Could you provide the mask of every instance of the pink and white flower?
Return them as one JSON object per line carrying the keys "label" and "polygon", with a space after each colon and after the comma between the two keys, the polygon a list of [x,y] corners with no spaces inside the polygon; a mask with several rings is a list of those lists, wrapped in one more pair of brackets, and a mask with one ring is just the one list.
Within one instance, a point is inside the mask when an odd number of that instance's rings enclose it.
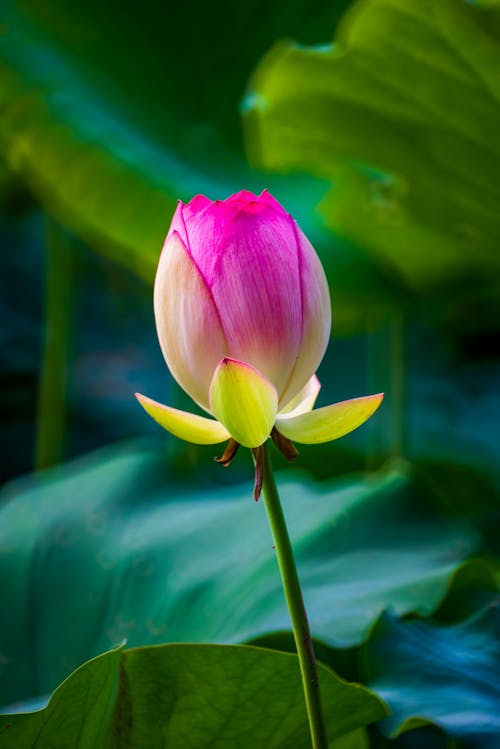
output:
{"label": "pink and white flower", "polygon": [[220,202],[198,195],[185,205],[179,201],[161,254],[154,287],[154,306],[158,337],[167,364],[174,378],[199,406],[216,419],[207,418],[173,409],[137,393],[141,405],[161,426],[182,439],[202,444],[213,444],[229,439],[252,449],[261,446],[272,433],[277,444],[291,440],[307,443],[325,442],[347,434],[368,419],[382,401],[382,394],[346,401],[312,411],[320,386],[315,373],[326,349],[331,329],[331,307],[327,281],[317,254],[292,217],[266,190],[259,197],[244,190]]}

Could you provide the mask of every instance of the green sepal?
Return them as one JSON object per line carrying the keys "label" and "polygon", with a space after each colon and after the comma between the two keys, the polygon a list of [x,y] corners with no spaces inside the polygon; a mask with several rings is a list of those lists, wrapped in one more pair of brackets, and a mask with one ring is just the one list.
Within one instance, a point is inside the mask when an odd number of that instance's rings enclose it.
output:
{"label": "green sepal", "polygon": [[136,397],[143,408],[159,425],[175,436],[183,440],[197,444],[216,444],[229,439],[230,435],[224,426],[217,421],[187,412],[172,408],[151,399],[136,392]]}
{"label": "green sepal", "polygon": [[285,416],[278,416],[276,420],[276,427],[282,435],[296,442],[304,444],[318,444],[337,439],[351,432],[360,426],[376,411],[383,399],[383,393],[344,401],[292,417]]}
{"label": "green sepal", "polygon": [[217,367],[212,380],[209,393],[211,410],[215,417],[224,425],[235,440],[245,447],[254,448],[264,443],[269,436],[275,421],[277,411],[278,397],[275,387],[268,379],[252,366],[234,359],[223,358]]}

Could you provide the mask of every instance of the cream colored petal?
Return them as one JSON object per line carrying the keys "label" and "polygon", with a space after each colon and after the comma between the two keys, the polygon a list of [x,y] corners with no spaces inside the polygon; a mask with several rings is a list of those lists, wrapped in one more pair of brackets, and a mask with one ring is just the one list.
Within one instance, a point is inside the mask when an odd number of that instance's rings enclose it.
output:
{"label": "cream colored petal", "polygon": [[161,348],[167,364],[174,377],[181,386],[200,406],[209,411],[208,390],[216,367],[226,353],[226,341],[218,311],[207,284],[177,233],[173,232],[168,239],[162,252],[155,281],[154,294],[154,307],[158,336]]}
{"label": "cream colored petal", "polygon": [[280,411],[280,417],[290,418],[311,411],[313,408],[321,387],[321,385],[316,375],[313,375],[302,390],[287,404],[285,408]]}

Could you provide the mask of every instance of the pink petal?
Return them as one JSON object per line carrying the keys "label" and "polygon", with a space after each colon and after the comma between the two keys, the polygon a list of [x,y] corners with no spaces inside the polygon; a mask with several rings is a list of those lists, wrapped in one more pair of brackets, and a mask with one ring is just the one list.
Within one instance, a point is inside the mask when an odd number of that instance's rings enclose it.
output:
{"label": "pink petal", "polygon": [[178,204],[173,216],[167,236],[166,241],[175,232],[178,234],[182,241],[187,247],[189,245],[184,219],[183,216],[183,212],[185,208],[184,204],[179,199]]}
{"label": "pink petal", "polygon": [[200,212],[191,212],[188,205],[184,208],[183,215],[186,231],[189,238],[188,250],[205,278],[209,277],[214,262],[217,255],[217,249],[230,223],[240,209],[235,205],[222,201],[214,201],[209,204]]}
{"label": "pink petal", "polygon": [[302,305],[302,327],[300,352],[285,391],[281,394],[280,409],[284,407],[306,384],[311,376],[316,370],[324,355],[328,344],[331,330],[331,304],[327,281],[322,266],[314,249],[309,241],[294,221],[299,253]]}
{"label": "pink petal", "polygon": [[191,199],[188,204],[184,204],[180,199],[174,213],[167,236],[167,240],[176,231],[190,253],[189,240],[187,229],[187,224],[194,219],[201,220],[205,209],[212,205],[213,201],[200,194]]}
{"label": "pink petal", "polygon": [[245,206],[249,202],[258,200],[258,196],[250,191],[246,190],[242,190],[230,196],[223,201],[219,201],[231,206],[232,206],[238,210]]}
{"label": "pink petal", "polygon": [[[211,288],[217,307],[220,311],[228,345],[228,355],[251,364],[266,376],[280,393],[288,381],[298,354],[302,330],[301,293],[297,248],[292,220],[282,211],[278,211],[266,202],[251,201],[234,217],[221,242],[214,262],[202,270]],[[315,371],[312,367],[308,377]]]}
{"label": "pink petal", "polygon": [[213,203],[210,199],[200,193],[191,199],[186,205],[183,205],[183,212],[186,216],[186,218],[202,213],[205,209]]}
{"label": "pink petal", "polygon": [[267,190],[263,190],[259,196],[258,201],[266,204],[276,209],[285,215],[288,215],[283,207],[276,198],[273,197]]}
{"label": "pink petal", "polygon": [[219,315],[210,291],[178,233],[174,231],[166,241],[160,259],[154,287],[154,305],[158,336],[164,357],[172,374],[181,386],[200,406],[209,411],[208,391],[213,374],[219,362],[227,353],[227,345]]}
{"label": "pink petal", "polygon": [[249,191],[243,190],[223,200],[210,201],[203,196],[199,195],[194,198],[185,206],[181,205],[180,215],[175,214],[176,228],[206,279],[210,279],[212,274],[216,259],[221,250],[221,245],[228,230],[233,220],[242,210],[251,215],[260,216],[263,206],[269,206],[288,218],[288,216],[278,201],[265,190],[259,197]]}

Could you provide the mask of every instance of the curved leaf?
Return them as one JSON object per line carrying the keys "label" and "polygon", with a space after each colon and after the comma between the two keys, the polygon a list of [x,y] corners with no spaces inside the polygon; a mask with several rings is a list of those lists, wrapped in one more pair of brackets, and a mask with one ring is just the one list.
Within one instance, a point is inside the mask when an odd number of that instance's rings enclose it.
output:
{"label": "curved leaf", "polygon": [[338,234],[371,251],[372,255],[396,269],[412,288],[426,295],[442,287],[452,288],[459,278],[467,287],[479,277],[485,284],[500,268],[497,248],[500,235],[498,172],[500,168],[500,149],[497,134],[500,128],[500,88],[495,71],[500,67],[500,11],[498,6],[483,7],[459,0],[369,0],[354,4],[340,26],[334,44],[308,48],[285,42],[274,47],[259,65],[247,103],[248,143],[258,165],[279,170],[300,168],[331,179],[333,187],[323,204],[324,216]]}
{"label": "curved leaf", "polygon": [[374,629],[367,648],[366,658],[370,684],[389,704],[393,714],[383,723],[388,734],[394,736],[428,722],[433,722],[452,735],[467,741],[467,745],[479,749],[496,749],[500,732],[500,613],[498,605],[487,608],[464,623],[452,626],[440,627],[424,622],[401,622],[388,615],[384,616]]}
{"label": "curved leaf", "polygon": [[[310,741],[297,656],[257,648],[199,645],[164,645],[126,651],[116,650],[101,655],[82,666],[60,685],[44,709],[33,713],[0,716],[0,737],[3,749],[51,749],[55,746],[79,747],[83,749],[131,749],[135,747],[158,749],[167,746],[172,749],[194,746],[198,749],[221,749],[231,746],[252,749],[257,746],[273,749],[308,749]],[[383,717],[388,713],[380,700],[366,688],[346,683],[320,663],[318,671],[330,739],[341,737]]]}
{"label": "curved leaf", "polygon": [[[74,667],[126,637],[131,646],[171,641],[240,642],[290,627],[271,538],[263,509],[252,501],[250,468],[248,485],[229,487],[177,483],[166,470],[164,458],[154,453],[123,448],[93,455],[86,460],[7,487],[0,499],[0,577],[3,581],[0,635],[2,702],[48,692]],[[344,647],[360,643],[381,611],[391,605],[399,614],[414,611],[427,616],[439,606],[463,561],[480,546],[477,534],[466,524],[440,516],[431,508],[406,467],[366,478],[354,476],[342,481],[314,484],[291,471],[278,478],[314,636],[332,645]]]}

